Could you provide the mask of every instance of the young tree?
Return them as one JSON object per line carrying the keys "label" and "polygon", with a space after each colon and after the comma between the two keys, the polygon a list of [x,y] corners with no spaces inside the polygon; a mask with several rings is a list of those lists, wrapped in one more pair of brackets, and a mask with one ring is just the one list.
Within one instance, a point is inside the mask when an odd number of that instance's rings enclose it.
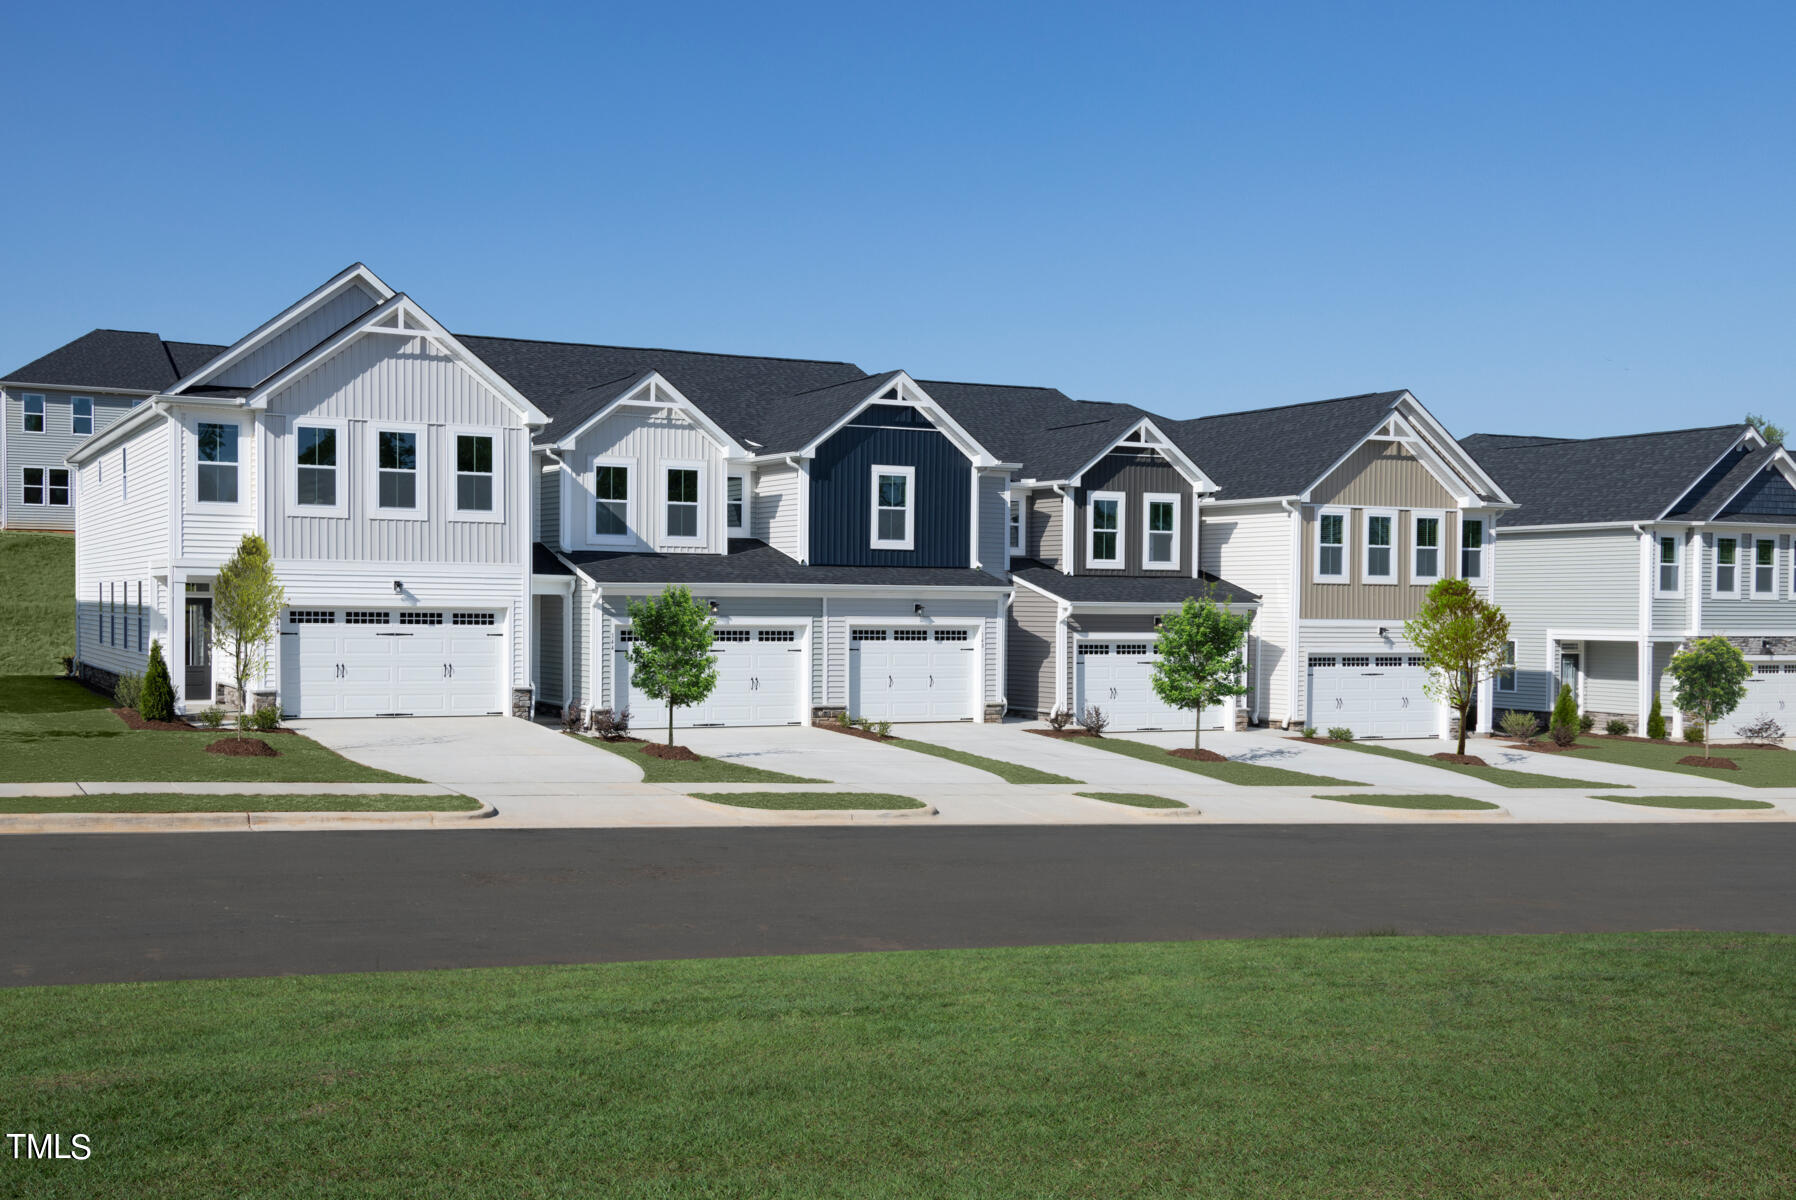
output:
{"label": "young tree", "polygon": [[1404,624],[1405,637],[1419,650],[1431,671],[1424,689],[1430,697],[1448,703],[1459,715],[1457,754],[1464,755],[1471,711],[1481,684],[1506,666],[1506,650],[1509,637],[1509,621],[1500,608],[1486,600],[1464,579],[1446,578],[1432,584],[1416,616]]}
{"label": "young tree", "polygon": [[1662,712],[1661,697],[1656,691],[1653,696],[1645,732],[1648,737],[1655,740],[1664,740],[1668,735],[1665,719]]}
{"label": "young tree", "polygon": [[147,721],[173,721],[175,716],[172,680],[163,655],[159,641],[152,641],[138,705],[138,712]]}
{"label": "young tree", "polygon": [[276,577],[267,543],[257,535],[245,534],[232,558],[219,569],[213,585],[212,635],[215,646],[226,655],[238,693],[242,716],[252,711],[246,685],[252,676],[261,676],[266,666],[268,649],[276,631],[279,614],[286,601],[284,590]]}
{"label": "young tree", "polygon": [[1786,431],[1762,415],[1749,413],[1744,418],[1745,422],[1754,428],[1770,445],[1780,445],[1785,441]]}
{"label": "young tree", "polygon": [[1228,697],[1243,694],[1248,690],[1241,680],[1245,667],[1241,648],[1251,619],[1218,605],[1208,595],[1200,601],[1187,596],[1179,609],[1163,616],[1156,647],[1159,658],[1152,676],[1152,686],[1162,701],[1175,707],[1195,710],[1194,749],[1201,749],[1202,710]]}
{"label": "young tree", "polygon": [[1551,714],[1551,728],[1568,728],[1574,731],[1578,730],[1579,720],[1578,707],[1570,683],[1562,684]]}
{"label": "young tree", "polygon": [[697,703],[708,697],[717,685],[717,668],[712,652],[714,622],[702,604],[693,598],[687,587],[675,585],[667,587],[660,596],[630,601],[629,611],[635,635],[629,654],[634,686],[653,698],[668,702],[668,745],[673,745],[674,708]]}
{"label": "young tree", "polygon": [[1675,684],[1675,702],[1685,711],[1698,712],[1703,722],[1704,757],[1710,756],[1710,744],[1714,722],[1731,714],[1745,696],[1746,682],[1754,671],[1739,649],[1722,637],[1708,637],[1696,640],[1688,649],[1672,657],[1667,670]]}

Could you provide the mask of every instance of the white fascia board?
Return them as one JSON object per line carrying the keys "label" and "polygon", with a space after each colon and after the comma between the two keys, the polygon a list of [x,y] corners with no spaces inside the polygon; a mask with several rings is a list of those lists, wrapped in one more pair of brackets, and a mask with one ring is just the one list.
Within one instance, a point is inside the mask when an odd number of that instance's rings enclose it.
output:
{"label": "white fascia board", "polygon": [[572,449],[580,436],[622,407],[639,407],[666,408],[678,411],[704,432],[733,460],[756,460],[750,453],[657,371],[651,370],[642,374],[617,398],[558,440],[547,444],[563,450]]}
{"label": "white fascia board", "polygon": [[1609,522],[1568,523],[1532,526],[1493,526],[1493,534],[1533,532],[1558,532],[1624,529],[1631,529],[1641,522],[1627,521],[1611,521]]}
{"label": "white fascia board", "polygon": [[1203,509],[1238,507],[1249,505],[1277,505],[1287,502],[1297,502],[1303,498],[1294,494],[1281,496],[1275,495],[1248,497],[1238,497],[1230,499],[1205,499]]}
{"label": "white fascia board", "polygon": [[[881,377],[871,393],[797,452],[802,457],[813,457],[821,444],[838,432],[865,409],[877,403],[894,403],[918,409],[970,460],[978,467],[996,467],[1000,460],[987,450],[903,370]],[[895,400],[881,400],[879,396],[896,387],[900,396]]]}
{"label": "white fascia board", "polygon": [[373,293],[382,304],[396,294],[364,264],[356,262],[234,343],[222,353],[170,387],[168,394],[179,394],[212,378],[286,327],[350,287],[359,285]]}
{"label": "white fascia board", "polygon": [[[771,584],[744,582],[699,582],[681,583],[696,595],[703,594],[755,596],[760,595],[787,598],[820,598],[827,595],[857,595],[869,593],[883,596],[985,599],[1009,591],[1009,583],[997,582],[987,586],[963,586],[941,587],[926,585]],[[666,584],[608,581],[594,584],[610,593],[630,595],[658,595]]]}
{"label": "white fascia board", "polygon": [[532,595],[551,595],[571,593],[578,582],[574,576],[533,574],[530,578]]}
{"label": "white fascia board", "polygon": [[1010,583],[1016,586],[1025,587],[1038,594],[1053,600],[1063,605],[1070,603],[1057,595],[1038,585],[1032,584],[1022,578],[1012,575]]}
{"label": "white fascia board", "polygon": [[[1179,607],[1177,603],[1161,602],[1126,602],[1062,601],[1070,607],[1074,615],[1085,614],[1100,614],[1112,612],[1120,614],[1147,612],[1169,612]],[[1233,611],[1258,609],[1262,606],[1259,601],[1219,601],[1218,605]]]}
{"label": "white fascia board", "polygon": [[1130,448],[1143,448],[1155,450],[1189,482],[1198,489],[1211,492],[1218,491],[1217,485],[1155,425],[1151,418],[1144,418],[1123,431],[1064,482],[1076,483],[1082,479],[1083,475],[1106,456],[1118,449],[1126,438],[1144,429],[1149,430],[1160,440],[1156,443],[1132,443]]}
{"label": "white fascia board", "polygon": [[1442,458],[1451,457],[1456,460],[1451,469],[1473,487],[1473,491],[1498,498],[1498,503],[1478,502],[1480,507],[1518,507],[1495,479],[1489,475],[1469,452],[1465,451],[1447,429],[1410,392],[1405,391],[1398,404],[1405,414],[1422,427],[1418,432]]}
{"label": "white fascia board", "polygon": [[[1764,466],[1775,466],[1789,483],[1796,487],[1796,460],[1792,460],[1788,452],[1780,448]],[[1724,509],[1736,499],[1757,477],[1756,473],[1743,481],[1717,508],[1717,511]],[[1724,524],[1728,523],[1717,518],[1712,520],[1710,524]],[[1746,517],[1739,520],[1750,522],[1752,518]]]}
{"label": "white fascia board", "polygon": [[149,423],[155,418],[167,415],[168,407],[162,397],[158,396],[143,405],[137,406],[105,429],[78,444],[65,455],[65,462],[78,465]]}

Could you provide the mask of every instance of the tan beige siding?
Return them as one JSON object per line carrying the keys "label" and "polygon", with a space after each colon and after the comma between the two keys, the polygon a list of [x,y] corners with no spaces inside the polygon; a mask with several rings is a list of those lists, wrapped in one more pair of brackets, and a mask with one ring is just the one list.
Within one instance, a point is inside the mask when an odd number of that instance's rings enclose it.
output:
{"label": "tan beige siding", "polygon": [[[1314,578],[1316,508],[1306,506],[1304,512],[1301,577],[1302,604],[1301,616],[1306,619],[1376,619],[1405,620],[1415,614],[1433,581],[1411,584],[1413,539],[1412,512],[1403,508],[1397,511],[1397,577],[1401,582],[1390,584],[1363,583],[1360,579],[1364,549],[1364,522],[1361,510],[1352,510],[1347,541],[1348,579],[1347,583],[1318,583]],[[1458,562],[1458,512],[1448,511],[1442,514],[1442,561],[1446,573],[1455,572]]]}
{"label": "tan beige siding", "polygon": [[1423,464],[1402,446],[1388,442],[1366,442],[1311,492],[1312,503],[1391,508],[1442,509],[1454,506],[1455,501]]}
{"label": "tan beige siding", "polygon": [[1049,712],[1053,706],[1055,666],[1053,641],[1057,622],[1058,604],[1054,599],[1025,586],[1017,586],[1007,631],[1008,647],[1006,691],[1009,708],[1028,716]]}

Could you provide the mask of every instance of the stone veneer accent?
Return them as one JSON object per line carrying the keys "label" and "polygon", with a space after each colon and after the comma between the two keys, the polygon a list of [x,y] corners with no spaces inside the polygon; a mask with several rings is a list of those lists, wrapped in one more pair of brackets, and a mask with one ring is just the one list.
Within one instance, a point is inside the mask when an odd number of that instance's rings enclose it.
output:
{"label": "stone veneer accent", "polygon": [[534,692],[532,688],[525,687],[512,689],[511,715],[515,717],[528,720],[532,717],[534,706]]}

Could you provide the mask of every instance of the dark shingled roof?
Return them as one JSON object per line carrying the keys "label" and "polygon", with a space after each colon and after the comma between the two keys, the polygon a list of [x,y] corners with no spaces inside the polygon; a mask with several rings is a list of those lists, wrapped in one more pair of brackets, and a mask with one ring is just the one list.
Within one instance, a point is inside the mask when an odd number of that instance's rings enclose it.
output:
{"label": "dark shingled roof", "polygon": [[1087,465],[1108,445],[1149,414],[1128,404],[1074,400],[1054,388],[921,380],[918,384],[982,445],[1005,462],[1023,462],[1025,477],[1047,480],[1062,480]]}
{"label": "dark shingled roof", "polygon": [[1668,515],[1675,520],[1712,521],[1752,478],[1767,467],[1780,448],[1768,445],[1755,450],[1738,448],[1731,452],[1680,502],[1678,510]]}
{"label": "dark shingled roof", "polygon": [[21,384],[154,392],[162,390],[223,351],[225,347],[206,344],[163,341],[156,333],[96,329],[7,374],[4,380]]}
{"label": "dark shingled roof", "polygon": [[1396,390],[1176,421],[1161,426],[1174,443],[1218,484],[1220,500],[1298,495],[1376,428],[1407,392]]}
{"label": "dark shingled roof", "polygon": [[873,586],[906,589],[918,587],[1005,588],[1008,583],[986,572],[967,568],[936,568],[804,565],[756,539],[730,539],[728,554],[671,554],[587,551],[567,552],[564,557],[600,584],[707,584],[718,583]]}
{"label": "dark shingled roof", "polygon": [[1118,603],[1163,603],[1175,607],[1187,597],[1200,599],[1210,594],[1219,602],[1242,604],[1258,602],[1258,595],[1206,572],[1196,579],[1184,576],[1142,576],[1068,575],[1032,559],[1017,559],[1012,562],[1011,575],[1016,579],[1073,603],[1113,604]]}
{"label": "dark shingled roof", "polygon": [[[1715,482],[1704,478],[1749,427],[1742,423],[1722,426],[1587,439],[1518,438],[1479,434],[1460,439],[1460,443],[1521,507],[1498,516],[1499,524],[1521,526],[1655,520],[1703,483],[1705,493]],[[1715,474],[1726,473],[1731,461]]]}
{"label": "dark shingled roof", "polygon": [[533,543],[532,554],[532,573],[538,575],[554,575],[571,576],[572,572],[557,556],[553,550],[541,543]]}

